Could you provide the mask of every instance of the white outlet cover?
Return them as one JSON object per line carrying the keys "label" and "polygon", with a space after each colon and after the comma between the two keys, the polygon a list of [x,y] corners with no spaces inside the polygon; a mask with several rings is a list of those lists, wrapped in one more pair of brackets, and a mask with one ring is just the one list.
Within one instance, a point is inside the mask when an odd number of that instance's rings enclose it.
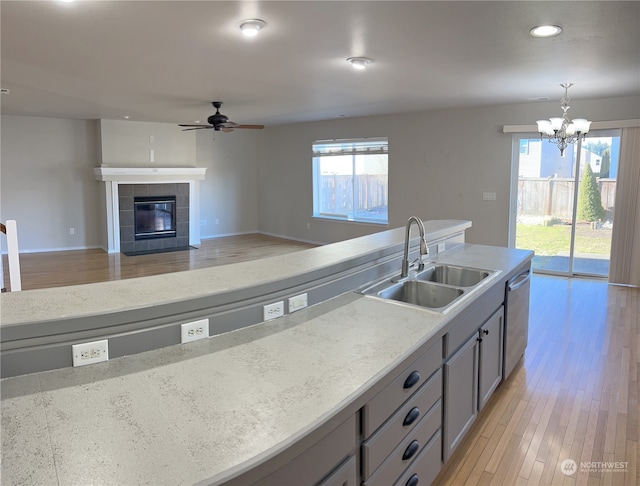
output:
{"label": "white outlet cover", "polygon": [[280,301],[274,303],[263,306],[263,320],[266,321],[280,317],[284,315],[284,301]]}
{"label": "white outlet cover", "polygon": [[210,337],[209,336],[209,319],[202,319],[200,320],[183,324],[181,326],[181,342],[182,344],[193,341]]}
{"label": "white outlet cover", "polygon": [[109,359],[108,348],[108,340],[101,340],[99,341],[91,342],[72,345],[72,351],[73,367],[83,366],[95,363],[106,361]]}

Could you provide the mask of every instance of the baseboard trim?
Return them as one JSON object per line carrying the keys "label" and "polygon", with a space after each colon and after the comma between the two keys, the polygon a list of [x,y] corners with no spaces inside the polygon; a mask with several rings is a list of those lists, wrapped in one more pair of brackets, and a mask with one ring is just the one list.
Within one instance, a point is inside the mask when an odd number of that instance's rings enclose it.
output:
{"label": "baseboard trim", "polygon": [[327,242],[323,242],[311,240],[303,239],[286,235],[282,235],[268,232],[258,231],[256,233],[268,236],[285,239],[299,242],[321,246],[328,244]]}

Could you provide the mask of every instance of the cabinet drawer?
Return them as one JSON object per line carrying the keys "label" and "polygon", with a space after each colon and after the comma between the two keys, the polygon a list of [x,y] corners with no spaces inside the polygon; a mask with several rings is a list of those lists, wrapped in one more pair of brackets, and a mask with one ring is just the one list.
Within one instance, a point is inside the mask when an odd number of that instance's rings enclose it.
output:
{"label": "cabinet drawer", "polygon": [[409,465],[413,463],[435,432],[440,429],[441,421],[441,402],[439,399],[418,425],[396,448],[372,476],[363,483],[364,486],[387,486],[392,484],[402,475]]}
{"label": "cabinet drawer", "polygon": [[441,434],[438,430],[422,451],[416,460],[405,473],[393,486],[412,486],[417,485],[422,486],[426,486],[430,485],[440,471],[442,466],[441,455]]}
{"label": "cabinet drawer", "polygon": [[362,424],[364,437],[367,438],[405,402],[442,364],[442,341],[438,340],[434,345],[408,367],[403,370],[396,378],[363,407],[363,419]]}
{"label": "cabinet drawer", "polygon": [[442,392],[442,372],[439,368],[434,375],[411,397],[404,404],[386,423],[362,444],[362,469],[364,479],[369,478],[402,439],[418,425],[422,419],[441,396]]}

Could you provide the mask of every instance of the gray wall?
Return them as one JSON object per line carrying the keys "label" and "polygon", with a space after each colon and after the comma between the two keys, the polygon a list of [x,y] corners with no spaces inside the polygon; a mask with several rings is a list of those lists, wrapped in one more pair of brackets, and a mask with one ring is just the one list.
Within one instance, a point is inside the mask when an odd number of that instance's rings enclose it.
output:
{"label": "gray wall", "polygon": [[[103,163],[114,166],[194,166],[207,168],[206,178],[201,184],[201,229],[202,238],[258,231],[313,242],[333,242],[385,230],[387,226],[349,223],[312,219],[311,144],[319,139],[384,136],[389,138],[390,227],[402,226],[411,214],[430,219],[471,219],[474,226],[467,231],[467,242],[507,246],[512,135],[502,134],[502,125],[533,125],[537,119],[560,115],[560,103],[545,102],[367,117],[269,127],[264,130],[239,130],[226,134],[206,130],[182,132],[175,125],[114,120],[91,121],[9,116],[2,116],[2,179],[0,199],[0,220],[17,219],[21,251],[40,251],[104,246],[105,237],[104,185],[94,180],[93,169]],[[600,121],[640,118],[640,97],[572,101],[570,115]],[[496,192],[497,201],[482,201],[482,192]],[[155,164],[148,163],[148,148],[156,148]],[[69,235],[69,227],[75,227],[75,235]],[[149,135],[155,135],[153,145],[149,141]]]}
{"label": "gray wall", "polygon": [[207,167],[205,180],[200,182],[200,200],[201,238],[244,233],[252,233],[257,231],[258,181],[256,168],[261,154],[260,148],[264,139],[265,131],[247,130],[236,130],[231,133],[217,133],[212,130],[198,130],[196,140],[196,148],[198,167]]}
{"label": "gray wall", "polygon": [[[510,179],[512,146],[512,135],[502,133],[503,125],[535,125],[535,120],[561,115],[560,102],[542,102],[357,118],[273,127],[268,129],[259,169],[260,181],[259,220],[260,231],[311,241],[333,242],[382,230],[381,226],[317,220],[312,219],[311,176],[311,145],[315,139],[388,136],[389,142],[389,227],[403,226],[411,214],[430,219],[450,218],[471,220],[474,226],[467,231],[467,241],[474,243],[507,246],[508,240]],[[570,115],[600,121],[640,118],[640,97],[610,99],[572,102]],[[482,192],[496,192],[496,201],[482,201]]]}
{"label": "gray wall", "polygon": [[[2,118],[0,213],[0,220],[16,219],[18,227],[19,245],[21,251],[69,249],[96,247],[100,245],[101,223],[103,217],[96,203],[101,187],[93,175],[93,168],[99,165],[98,147],[99,139],[97,122],[88,120],[72,120],[12,116]],[[69,228],[74,228],[75,235],[70,235]]]}
{"label": "gray wall", "polygon": [[[101,132],[101,160],[103,165],[112,167],[196,167],[195,131],[183,131],[175,124],[114,120],[100,120],[99,124]],[[154,162],[150,162],[149,154],[150,149],[154,149]],[[149,140],[153,136],[153,143]]]}

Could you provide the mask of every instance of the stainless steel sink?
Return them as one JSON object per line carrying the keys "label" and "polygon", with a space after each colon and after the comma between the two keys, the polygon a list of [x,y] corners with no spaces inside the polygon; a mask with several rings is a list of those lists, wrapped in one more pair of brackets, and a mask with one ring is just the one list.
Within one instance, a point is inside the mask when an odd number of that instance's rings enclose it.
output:
{"label": "stainless steel sink", "polygon": [[492,271],[454,265],[431,263],[427,268],[404,278],[400,277],[387,278],[359,291],[362,294],[379,298],[418,306],[441,313],[445,313],[455,304],[466,295],[476,289],[486,278],[496,272]]}
{"label": "stainless steel sink", "polygon": [[432,309],[440,309],[446,307],[459,297],[463,295],[464,291],[459,288],[442,286],[428,282],[415,280],[407,280],[395,284],[377,293],[379,297],[386,299],[394,300]]}
{"label": "stainless steel sink", "polygon": [[485,278],[486,278],[492,273],[487,271],[465,267],[446,265],[436,265],[421,272],[416,275],[417,280],[434,282],[461,287],[472,287],[476,285]]}

